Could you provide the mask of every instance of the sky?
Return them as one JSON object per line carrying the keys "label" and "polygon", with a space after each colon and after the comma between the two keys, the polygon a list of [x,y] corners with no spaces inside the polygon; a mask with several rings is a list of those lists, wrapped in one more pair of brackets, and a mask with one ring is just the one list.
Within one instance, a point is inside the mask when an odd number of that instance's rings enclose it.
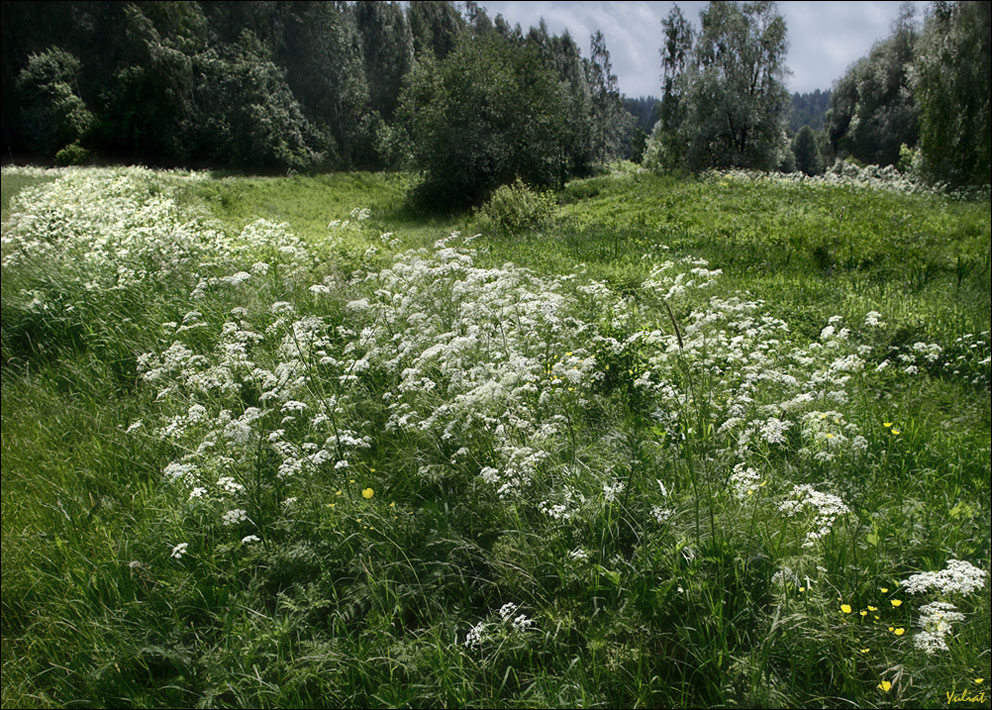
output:
{"label": "sky", "polygon": [[[553,2],[548,0],[525,0],[495,1],[479,0],[492,18],[501,13],[511,25],[519,23],[524,31],[544,18],[551,33],[559,34],[567,29],[588,57],[590,36],[599,28],[604,34],[622,94],[633,97],[660,94],[660,71],[661,21],[676,3],[698,29],[700,12],[708,2],[620,1]],[[875,42],[889,36],[893,20],[898,16],[901,2],[816,2],[778,1],[778,8],[787,23],[789,48],[786,62],[792,73],[785,78],[788,91],[801,93],[829,89],[851,64],[867,53]],[[928,2],[913,2],[920,17]]]}

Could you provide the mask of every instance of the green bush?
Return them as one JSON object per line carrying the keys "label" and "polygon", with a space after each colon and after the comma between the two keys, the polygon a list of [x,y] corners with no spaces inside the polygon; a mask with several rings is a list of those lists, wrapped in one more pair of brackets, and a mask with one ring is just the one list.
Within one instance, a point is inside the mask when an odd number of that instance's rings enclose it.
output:
{"label": "green bush", "polygon": [[87,133],[93,121],[93,116],[78,92],[78,81],[81,70],[80,62],[75,56],[55,46],[43,52],[30,55],[27,65],[17,74],[16,87],[22,108],[22,127],[30,149],[47,157],[52,156],[59,147],[76,141]]}
{"label": "green bush", "polygon": [[83,147],[77,142],[73,142],[59,150],[54,157],[55,164],[61,166],[76,165],[80,165],[88,162],[91,157],[91,151]]}
{"label": "green bush", "polygon": [[476,212],[475,221],[481,232],[507,235],[543,231],[551,225],[556,205],[553,195],[549,192],[536,192],[527,185],[518,177],[514,184],[501,186],[495,190],[489,200]]}

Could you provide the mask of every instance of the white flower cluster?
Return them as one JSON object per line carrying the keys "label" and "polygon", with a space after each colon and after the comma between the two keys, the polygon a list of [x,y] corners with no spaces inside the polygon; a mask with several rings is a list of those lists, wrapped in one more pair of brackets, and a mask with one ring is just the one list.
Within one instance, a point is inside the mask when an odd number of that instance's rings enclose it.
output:
{"label": "white flower cluster", "polygon": [[616,501],[625,488],[625,483],[618,480],[614,480],[603,483],[603,494],[605,501],[611,503]]}
{"label": "white flower cluster", "polygon": [[948,596],[954,594],[967,595],[984,588],[989,573],[977,567],[966,561],[954,559],[949,559],[944,569],[936,572],[922,572],[913,575],[900,583],[910,594],[920,594],[930,592],[937,592],[944,596]]}
{"label": "white flower cluster", "polygon": [[844,503],[842,499],[835,495],[819,491],[807,484],[794,486],[788,498],[780,503],[779,510],[785,513],[789,518],[808,511],[812,511],[812,530],[807,532],[806,539],[803,546],[809,547],[828,534],[837,518],[849,512],[849,508]]}
{"label": "white flower cluster", "polygon": [[[78,293],[119,290],[144,283],[167,284],[178,276],[183,277],[196,268],[204,256],[227,241],[219,229],[198,219],[190,219],[183,215],[166,193],[152,194],[152,190],[175,183],[178,175],[137,168],[97,169],[52,171],[58,177],[54,181],[26,188],[14,197],[9,224],[5,224],[2,263],[4,269],[26,263],[38,264],[48,273],[58,273],[63,292]],[[56,294],[35,290],[21,295],[37,309],[49,309]]]}
{"label": "white flower cluster", "polygon": [[919,623],[923,630],[914,635],[914,646],[930,655],[948,650],[946,639],[951,633],[953,623],[963,621],[965,617],[962,613],[956,611],[956,606],[947,602],[935,601],[921,607]]}
{"label": "white flower cluster", "polygon": [[691,290],[705,289],[714,285],[717,279],[722,273],[722,269],[710,270],[706,260],[687,257],[677,261],[668,260],[653,268],[649,276],[643,283],[643,288],[659,295],[667,302]]}
{"label": "white flower cluster", "polygon": [[464,644],[466,648],[479,647],[495,635],[503,635],[507,634],[507,629],[517,632],[526,632],[535,622],[522,613],[514,616],[518,610],[518,605],[508,601],[497,611],[503,626],[502,631],[498,624],[484,620],[471,627],[466,636]]}
{"label": "white flower cluster", "polygon": [[742,463],[738,463],[734,468],[729,480],[731,489],[736,498],[741,501],[745,500],[759,490],[761,486],[761,477],[755,469],[748,467]]}
{"label": "white flower cluster", "polygon": [[487,622],[481,620],[468,631],[464,644],[466,648],[469,648],[481,646],[489,638]]}

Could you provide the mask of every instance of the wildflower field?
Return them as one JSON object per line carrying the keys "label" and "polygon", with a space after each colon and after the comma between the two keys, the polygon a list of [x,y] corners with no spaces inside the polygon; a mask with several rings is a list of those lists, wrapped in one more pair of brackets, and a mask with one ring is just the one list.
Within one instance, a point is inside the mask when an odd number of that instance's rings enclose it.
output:
{"label": "wildflower field", "polygon": [[424,216],[403,205],[414,178],[403,173],[254,178],[122,168],[3,169],[2,321],[2,705],[13,706],[934,707],[990,706],[990,203],[988,193],[966,196],[925,192],[883,175],[811,180],[721,172],[683,180],[625,170],[568,184],[538,228],[479,234],[480,215]]}

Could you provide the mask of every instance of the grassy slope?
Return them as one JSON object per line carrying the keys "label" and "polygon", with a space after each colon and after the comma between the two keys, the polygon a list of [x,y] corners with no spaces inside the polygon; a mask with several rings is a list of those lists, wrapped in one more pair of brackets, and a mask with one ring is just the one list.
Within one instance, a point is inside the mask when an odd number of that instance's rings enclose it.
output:
{"label": "grassy slope", "polygon": [[[442,651],[443,633],[391,643],[389,623],[368,630],[386,639],[327,643],[312,647],[300,675],[285,671],[280,689],[248,682],[251,668],[288,662],[293,629],[255,623],[251,616],[232,612],[212,625],[224,631],[211,640],[197,638],[193,622],[203,609],[226,607],[224,585],[209,579],[174,603],[173,591],[141,567],[128,567],[134,549],[151,549],[158,535],[156,456],[131,450],[121,431],[134,417],[133,381],[86,349],[3,374],[3,705],[123,704],[302,703],[320,696],[321,674],[334,675],[337,686],[349,685],[370,704],[428,703],[521,704],[597,700],[596,690],[623,701],[678,700],[678,693],[629,692],[642,678],[619,678],[611,696],[609,673],[596,672],[596,650],[577,666],[519,652],[518,660],[546,670],[526,682],[507,671],[501,678],[447,665],[460,660]],[[949,343],[958,334],[989,329],[989,205],[836,188],[812,193],[801,187],[779,188],[747,184],[707,184],[646,176],[602,177],[572,184],[565,190],[556,233],[485,241],[481,259],[497,265],[509,260],[543,273],[564,273],[584,263],[591,276],[634,289],[647,273],[639,254],[663,243],[673,256],[700,255],[725,272],[723,290],[746,289],[767,302],[803,338],[814,338],[830,315],[861,316],[870,308],[884,311],[894,346],[921,340]],[[988,391],[936,376],[898,393],[881,392],[868,406],[874,418],[903,420],[908,448],[889,463],[889,476],[866,512],[876,520],[875,534],[890,540],[904,535],[916,542],[912,559],[889,559],[864,567],[867,578],[904,565],[942,565],[947,548],[986,558],[989,544],[987,514],[989,447]],[[183,196],[190,208],[204,207],[233,231],[257,217],[288,221],[306,239],[320,241],[331,218],[346,218],[352,207],[371,207],[375,226],[398,233],[406,247],[427,244],[451,230],[472,231],[470,219],[420,220],[401,206],[409,178],[392,175],[333,175],[314,178],[226,178],[190,185]],[[238,666],[227,687],[212,687],[199,697],[185,695],[180,687],[198,687],[197,664],[172,650],[183,646],[212,649],[210,662]],[[414,671],[400,660],[363,667],[342,660],[369,647],[415,664],[437,663]],[[617,641],[637,630],[594,627],[586,631],[606,655],[626,647]],[[964,657],[951,684],[970,673],[987,673],[987,653],[984,668]],[[634,670],[640,661],[613,657],[606,666]],[[4,218],[10,193],[23,186],[4,178]],[[821,652],[833,663],[837,652],[824,640]],[[796,701],[829,703],[804,696],[797,678]],[[108,646],[120,649],[113,663],[106,663]],[[979,648],[988,641],[979,634],[971,641]],[[687,690],[686,703],[701,700]]]}

